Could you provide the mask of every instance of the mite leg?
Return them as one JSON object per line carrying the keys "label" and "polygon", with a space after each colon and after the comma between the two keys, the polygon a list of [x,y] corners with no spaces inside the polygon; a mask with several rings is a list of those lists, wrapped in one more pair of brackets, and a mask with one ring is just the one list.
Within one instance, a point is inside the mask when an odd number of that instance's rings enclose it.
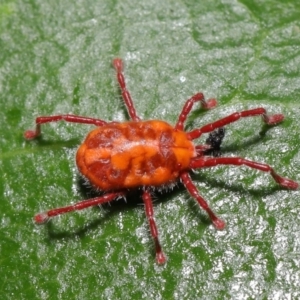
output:
{"label": "mite leg", "polygon": [[35,216],[34,219],[37,224],[42,224],[46,222],[52,217],[70,212],[84,209],[90,207],[103,204],[111,201],[119,197],[123,197],[125,193],[121,192],[116,192],[114,193],[110,193],[103,196],[85,200],[82,201],[69,206],[62,207],[49,210],[45,212],[40,213]]}
{"label": "mite leg", "polygon": [[186,102],[178,118],[177,125],[176,123],[175,129],[182,130],[183,130],[184,126],[184,122],[186,121],[188,115],[192,109],[193,105],[197,102],[201,102],[201,104],[202,108],[206,109],[210,109],[216,106],[217,104],[217,100],[215,99],[208,99],[206,102],[204,96],[202,93],[197,93],[189,99]]}
{"label": "mite leg", "polygon": [[164,264],[166,260],[166,259],[159,241],[157,227],[154,218],[154,214],[152,201],[150,193],[148,191],[144,191],[142,196],[145,206],[145,212],[149,223],[150,229],[151,234],[153,238],[155,246],[156,258],[157,263],[160,264]]}
{"label": "mite leg", "polygon": [[196,187],[191,179],[189,174],[185,172],[180,175],[182,182],[190,194],[194,199],[196,199],[199,204],[207,213],[216,229],[220,230],[224,229],[225,225],[225,222],[216,216],[213,211],[212,211],[208,205],[208,204],[204,199],[199,193]]}
{"label": "mite leg", "polygon": [[140,118],[137,116],[135,108],[132,99],[128,90],[127,89],[125,79],[123,73],[123,61],[119,58],[115,58],[113,61],[113,65],[116,71],[117,80],[119,84],[121,91],[122,97],[126,106],[128,112],[130,117],[133,121],[140,121]]}
{"label": "mite leg", "polygon": [[102,120],[93,118],[79,116],[68,114],[65,115],[47,116],[36,117],[36,129],[34,130],[29,130],[25,131],[24,136],[28,140],[36,138],[41,135],[41,125],[47,123],[55,122],[63,120],[67,122],[89,124],[95,125],[100,127],[106,124],[106,122]]}
{"label": "mite leg", "polygon": [[285,178],[277,174],[274,169],[270,166],[266,164],[256,162],[242,158],[238,157],[217,157],[215,158],[203,157],[201,158],[197,158],[193,160],[190,164],[190,168],[195,169],[199,168],[212,167],[219,165],[233,165],[237,166],[244,165],[254,169],[269,173],[277,183],[281,186],[285,188],[292,189],[298,189],[298,183],[290,179]]}
{"label": "mite leg", "polygon": [[275,125],[283,121],[284,117],[282,114],[277,114],[268,116],[266,110],[263,108],[257,108],[255,109],[247,110],[239,112],[234,113],[230,115],[212,123],[206,125],[198,129],[193,130],[187,133],[187,136],[192,140],[200,137],[203,133],[207,133],[215,130],[216,129],[237,121],[241,118],[247,117],[262,116],[263,121],[268,125]]}

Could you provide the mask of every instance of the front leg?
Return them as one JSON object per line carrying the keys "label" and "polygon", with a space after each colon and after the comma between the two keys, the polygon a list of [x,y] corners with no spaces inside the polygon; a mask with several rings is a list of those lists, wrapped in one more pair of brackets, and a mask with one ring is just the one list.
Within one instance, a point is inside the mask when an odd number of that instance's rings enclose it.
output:
{"label": "front leg", "polygon": [[108,123],[100,119],[79,116],[75,115],[67,114],[65,115],[45,116],[41,116],[36,118],[36,126],[35,130],[28,130],[24,132],[24,137],[29,140],[36,138],[41,135],[41,125],[47,123],[55,122],[63,120],[64,121],[68,122],[86,124],[90,124],[95,125],[99,127],[104,125]]}
{"label": "front leg", "polygon": [[198,129],[195,129],[187,133],[188,139],[189,137],[192,141],[193,140],[200,137],[203,133],[208,133],[214,131],[215,129],[223,127],[229,124],[237,121],[241,118],[259,116],[261,116],[265,124],[270,125],[275,125],[283,121],[284,117],[282,114],[269,115],[268,116],[266,110],[264,108],[260,107],[261,108],[257,108],[234,113],[228,116],[216,121],[206,125]]}

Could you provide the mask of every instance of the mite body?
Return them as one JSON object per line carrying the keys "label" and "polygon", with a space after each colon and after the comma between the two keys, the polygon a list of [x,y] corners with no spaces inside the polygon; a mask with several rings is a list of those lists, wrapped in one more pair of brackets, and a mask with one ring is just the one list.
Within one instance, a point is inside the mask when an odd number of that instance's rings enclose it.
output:
{"label": "mite body", "polygon": [[175,131],[172,126],[165,122],[157,120],[145,121],[118,123],[108,124],[98,128],[89,133],[83,144],[79,148],[76,157],[76,162],[81,173],[96,187],[106,191],[124,188],[132,188],[142,186],[151,186],[155,187],[176,181],[179,175],[183,170],[188,169],[191,159],[196,156],[196,151],[194,146],[183,131]]}

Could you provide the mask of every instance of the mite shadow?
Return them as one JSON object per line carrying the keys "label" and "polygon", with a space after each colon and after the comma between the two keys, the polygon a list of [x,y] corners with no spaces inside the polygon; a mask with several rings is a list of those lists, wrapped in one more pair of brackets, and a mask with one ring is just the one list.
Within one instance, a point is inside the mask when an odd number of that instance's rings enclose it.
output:
{"label": "mite shadow", "polygon": [[31,143],[35,143],[41,148],[45,148],[49,147],[57,149],[55,148],[59,148],[58,149],[65,147],[66,148],[74,148],[78,147],[81,141],[81,140],[77,138],[73,138],[68,140],[54,140],[44,139],[42,135],[38,137],[33,140],[29,142]]}
{"label": "mite shadow", "polygon": [[[255,135],[251,137],[244,141],[243,142],[242,148],[248,148],[251,146],[253,146],[259,144],[265,136],[269,130],[278,125],[273,126],[269,126],[265,124],[263,124],[261,129],[258,134]],[[226,156],[226,153],[230,153],[235,152],[238,150],[237,145],[233,143],[228,145],[220,147],[221,149],[221,154],[222,156]],[[226,140],[226,135],[225,138]]]}

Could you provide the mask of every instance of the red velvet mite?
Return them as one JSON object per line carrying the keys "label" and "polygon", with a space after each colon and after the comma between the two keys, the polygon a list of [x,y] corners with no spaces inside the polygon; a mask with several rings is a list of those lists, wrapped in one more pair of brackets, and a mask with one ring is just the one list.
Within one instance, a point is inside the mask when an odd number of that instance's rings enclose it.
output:
{"label": "red velvet mite", "polygon": [[213,224],[217,229],[222,230],[225,226],[224,221],[217,217],[199,193],[189,174],[190,170],[212,167],[219,165],[233,165],[238,166],[242,165],[265,172],[269,173],[280,186],[289,189],[298,189],[298,182],[279,176],[269,165],[252,161],[239,157],[214,157],[206,155],[207,145],[195,145],[193,141],[205,133],[210,133],[238,120],[245,117],[261,116],[264,123],[268,125],[274,125],[283,121],[283,114],[267,115],[266,110],[261,107],[234,113],[221,119],[188,132],[184,131],[184,124],[194,104],[198,101],[203,109],[210,109],[216,106],[217,102],[214,98],[206,101],[202,93],[198,93],[186,101],[174,127],[165,121],[157,120],[142,121],[137,114],[131,96],[127,89],[123,73],[123,61],[119,58],[115,58],[113,63],[123,99],[131,120],[127,122],[107,122],[103,120],[73,115],[44,116],[36,118],[36,129],[32,131],[26,131],[24,135],[26,139],[33,139],[41,135],[41,124],[63,120],[67,122],[90,124],[96,125],[98,127],[90,132],[77,151],[76,160],[79,171],[95,188],[102,190],[105,194],[96,198],[85,200],[69,206],[54,209],[35,215],[35,222],[40,224],[44,223],[52,217],[72,211],[79,210],[109,202],[120,197],[124,197],[129,189],[138,188],[141,192],[145,207],[145,211],[150,227],[151,234],[154,240],[157,263],[162,264],[166,261],[159,239],[155,221],[151,196],[153,189],[170,185],[180,181],[191,195],[208,214]]}

